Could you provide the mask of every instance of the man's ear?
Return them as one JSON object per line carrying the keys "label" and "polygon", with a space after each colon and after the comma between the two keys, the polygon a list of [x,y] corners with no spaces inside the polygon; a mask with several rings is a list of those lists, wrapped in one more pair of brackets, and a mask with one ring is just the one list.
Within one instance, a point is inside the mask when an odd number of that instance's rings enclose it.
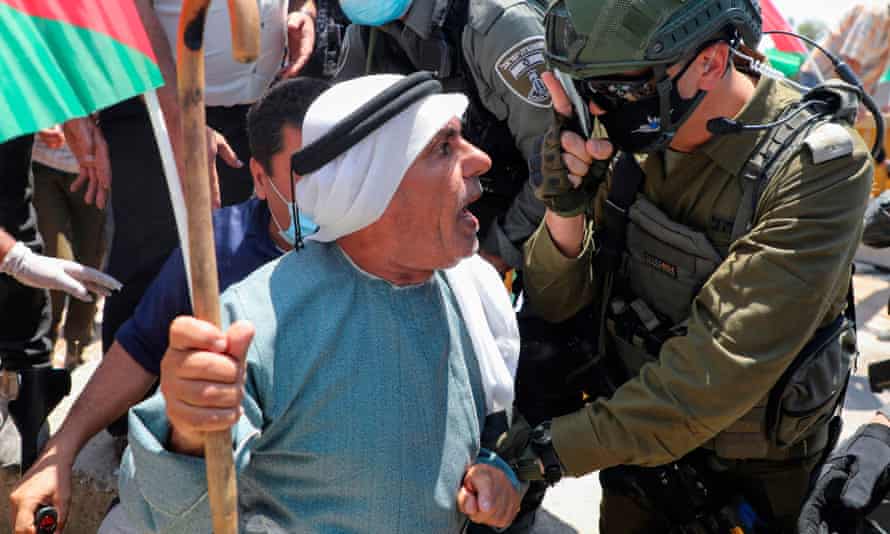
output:
{"label": "man's ear", "polygon": [[728,43],[723,42],[719,42],[710,46],[703,51],[700,57],[703,62],[701,77],[699,81],[699,89],[706,91],[714,89],[720,82],[726,74],[728,63],[731,59]]}
{"label": "man's ear", "polygon": [[256,159],[251,158],[249,162],[249,168],[253,179],[255,195],[264,201],[267,197],[266,185],[269,179],[266,175],[262,165],[256,160]]}

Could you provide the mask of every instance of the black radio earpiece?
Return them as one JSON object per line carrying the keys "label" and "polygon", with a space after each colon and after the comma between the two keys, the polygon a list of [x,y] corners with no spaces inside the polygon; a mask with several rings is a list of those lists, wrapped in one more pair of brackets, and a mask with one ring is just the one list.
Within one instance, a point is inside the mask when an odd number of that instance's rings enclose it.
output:
{"label": "black radio earpiece", "polygon": [[[724,117],[709,120],[707,124],[708,131],[716,135],[733,134],[748,131],[753,131],[769,129],[787,122],[803,109],[810,107],[816,107],[821,113],[836,113],[842,110],[845,103],[843,98],[839,98],[824,86],[816,86],[805,95],[796,111],[776,121],[762,124],[746,124]],[[780,34],[797,38],[811,45],[823,53],[831,62],[840,79],[857,90],[863,104],[874,117],[876,126],[876,138],[872,150],[872,155],[878,163],[883,162],[885,158],[884,147],[884,119],[872,97],[865,91],[858,77],[846,63],[810,38],[790,32],[779,30],[762,32],[766,34]]]}

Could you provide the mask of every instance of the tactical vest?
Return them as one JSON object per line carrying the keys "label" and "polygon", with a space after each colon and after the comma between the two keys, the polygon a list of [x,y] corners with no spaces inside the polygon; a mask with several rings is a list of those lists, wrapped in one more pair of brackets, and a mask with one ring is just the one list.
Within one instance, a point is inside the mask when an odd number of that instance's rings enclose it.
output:
{"label": "tactical vest", "polygon": [[[464,138],[487,153],[492,160],[492,167],[480,180],[484,194],[482,198],[469,207],[479,219],[482,238],[494,219],[506,212],[528,178],[528,164],[515,142],[506,120],[500,120],[485,107],[461,47],[463,33],[470,20],[470,0],[453,0],[449,5],[445,18],[440,27],[433,28],[430,38],[416,41],[416,49],[409,55],[397,41],[383,30],[362,27],[362,36],[367,52],[366,73],[410,73],[419,70],[426,70],[436,73],[446,92],[461,92],[468,97],[469,104],[464,117],[462,134]],[[542,11],[546,7],[534,0]]]}
{"label": "tactical vest", "polygon": [[[663,343],[671,337],[685,334],[693,300],[705,282],[727,256],[729,246],[722,250],[715,247],[703,233],[672,220],[651,202],[637,193],[644,178],[642,169],[632,156],[622,155],[615,163],[612,185],[605,207],[599,250],[594,258],[596,272],[602,279],[599,296],[602,320],[599,338],[601,354],[617,354],[628,378],[637,376],[644,365],[657,360]],[[829,441],[827,423],[835,413],[844,393],[857,354],[851,287],[847,312],[817,331],[771,391],[749,412],[704,445],[722,458],[782,460],[807,456],[821,450]],[[803,108],[793,106],[784,113],[794,114],[788,122],[773,129],[755,149],[740,176],[743,195],[734,222],[731,243],[749,231],[763,189],[775,170],[802,147],[809,133],[827,122],[824,115],[818,116]]]}

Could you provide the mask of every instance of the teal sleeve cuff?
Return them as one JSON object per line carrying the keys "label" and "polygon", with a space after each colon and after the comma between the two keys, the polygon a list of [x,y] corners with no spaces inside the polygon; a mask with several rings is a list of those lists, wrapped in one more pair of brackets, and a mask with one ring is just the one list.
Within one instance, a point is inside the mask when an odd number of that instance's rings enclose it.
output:
{"label": "teal sleeve cuff", "polygon": [[[129,446],[123,460],[119,477],[121,499],[130,516],[136,519],[143,531],[163,530],[171,525],[201,524],[209,521],[209,504],[207,500],[206,466],[203,458],[174,453],[165,448],[169,432],[169,422],[166,418],[164,398],[159,393],[132,409],[129,416]],[[254,439],[260,431],[244,416],[232,429],[234,459],[236,470],[240,472],[248,465]],[[250,403],[245,410],[249,414]]]}
{"label": "teal sleeve cuff", "polygon": [[489,465],[503,471],[516,491],[522,493],[522,490],[520,482],[516,474],[508,464],[494,452],[482,447],[475,463]]}

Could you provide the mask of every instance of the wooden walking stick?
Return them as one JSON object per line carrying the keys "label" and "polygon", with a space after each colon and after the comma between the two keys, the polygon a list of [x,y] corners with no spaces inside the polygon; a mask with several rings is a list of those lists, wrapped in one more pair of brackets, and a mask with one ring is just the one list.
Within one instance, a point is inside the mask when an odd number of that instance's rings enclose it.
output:
{"label": "wooden walking stick", "polygon": [[[204,101],[205,76],[203,42],[205,19],[210,0],[184,0],[178,28],[177,63],[177,78],[184,151],[184,195],[187,208],[189,256],[194,316],[220,326],[219,289],[211,215],[211,201],[206,144],[206,125]],[[205,438],[205,457],[213,530],[215,534],[235,534],[238,529],[237,490],[230,431],[208,432]],[[256,0],[228,0],[231,23],[233,56],[238,62],[253,62],[259,54],[259,15]]]}

